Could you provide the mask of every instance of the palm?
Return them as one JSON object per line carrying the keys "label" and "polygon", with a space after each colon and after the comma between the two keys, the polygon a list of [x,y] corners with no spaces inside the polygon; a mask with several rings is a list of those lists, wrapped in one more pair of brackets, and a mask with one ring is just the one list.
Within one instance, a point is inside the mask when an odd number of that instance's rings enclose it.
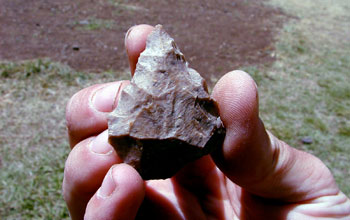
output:
{"label": "palm", "polygon": [[[289,203],[276,200],[263,198],[244,191],[242,188],[235,184],[219,170],[208,156],[194,163],[187,167],[173,178],[164,180],[154,180],[146,181],[146,196],[138,212],[137,219],[293,219],[297,218],[316,219],[320,215],[332,215],[332,213],[321,213],[319,208],[308,207],[307,212],[303,212],[303,207],[313,203],[315,201],[294,202]],[[190,179],[183,179],[189,177],[188,172],[200,174]],[[332,202],[332,198],[327,198],[328,202]],[[207,166],[202,167],[205,162]],[[190,168],[191,165],[195,167]]]}

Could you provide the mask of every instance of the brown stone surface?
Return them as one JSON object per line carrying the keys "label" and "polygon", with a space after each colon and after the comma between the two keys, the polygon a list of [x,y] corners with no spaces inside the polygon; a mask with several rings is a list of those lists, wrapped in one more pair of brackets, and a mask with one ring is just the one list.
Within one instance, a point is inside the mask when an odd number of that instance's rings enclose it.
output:
{"label": "brown stone surface", "polygon": [[164,179],[172,176],[187,163],[209,153],[217,147],[221,147],[225,134],[225,130],[220,119],[215,101],[210,98],[205,81],[196,71],[188,67],[187,61],[170,36],[163,29],[159,24],[148,38],[145,51],[140,55],[134,76],[130,85],[123,90],[117,107],[109,116],[108,122],[109,132],[109,140],[123,160],[138,170],[143,179]]}

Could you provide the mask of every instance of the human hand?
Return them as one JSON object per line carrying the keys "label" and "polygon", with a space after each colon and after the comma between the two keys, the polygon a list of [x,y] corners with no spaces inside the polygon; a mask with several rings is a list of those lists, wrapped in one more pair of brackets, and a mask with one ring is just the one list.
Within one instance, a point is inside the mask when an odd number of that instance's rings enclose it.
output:
{"label": "human hand", "polygon": [[[330,172],[320,160],[309,154],[292,148],[266,131],[262,122],[259,118],[258,97],[256,85],[249,75],[241,71],[233,71],[222,77],[213,89],[213,96],[218,103],[221,118],[227,130],[223,146],[213,153],[187,165],[171,179],[143,181],[135,169],[123,163],[108,142],[106,115],[115,107],[121,90],[129,83],[124,81],[91,86],[79,92],[72,97],[67,107],[66,117],[70,143],[72,149],[66,162],[63,185],[63,193],[72,219],[132,219],[137,218],[146,219],[291,219],[350,218],[350,201],[338,188]],[[134,72],[139,54],[144,50],[147,36],[154,28],[150,26],[143,25],[132,28],[126,36],[126,46],[132,74]]]}

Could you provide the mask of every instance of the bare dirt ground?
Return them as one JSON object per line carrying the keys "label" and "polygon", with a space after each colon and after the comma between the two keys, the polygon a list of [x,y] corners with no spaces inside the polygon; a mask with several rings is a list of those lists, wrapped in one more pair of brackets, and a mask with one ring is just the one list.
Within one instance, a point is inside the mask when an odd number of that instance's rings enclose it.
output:
{"label": "bare dirt ground", "polygon": [[223,0],[219,1],[211,0],[149,0],[145,1],[133,0],[62,0],[58,1],[50,0],[0,0],[0,60],[9,60],[13,61],[47,57],[67,64],[78,71],[89,71],[124,70],[128,66],[123,44],[125,32],[133,25],[142,23],[155,24],[163,24],[165,28],[175,40],[192,67],[199,71],[210,83],[217,80],[223,74],[231,70],[244,66],[268,63],[273,60],[273,47],[274,35],[282,23],[285,17],[281,11],[264,5],[263,1],[253,0],[249,1],[241,0]]}

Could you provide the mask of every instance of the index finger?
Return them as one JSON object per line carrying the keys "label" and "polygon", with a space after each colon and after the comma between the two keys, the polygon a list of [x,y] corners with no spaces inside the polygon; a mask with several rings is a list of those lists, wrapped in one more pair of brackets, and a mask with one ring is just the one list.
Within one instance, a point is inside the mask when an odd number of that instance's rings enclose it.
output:
{"label": "index finger", "polygon": [[[126,81],[122,81],[120,82],[115,82],[107,84],[95,85],[84,89],[75,94],[68,103],[66,111],[66,118],[70,143],[71,147],[72,148],[81,141],[93,135],[95,135],[107,129],[107,113],[112,111],[116,107],[117,101],[122,90],[130,82]],[[139,55],[145,48],[147,38],[148,34],[155,28],[149,25],[139,25],[130,28],[126,35],[125,42],[126,49],[130,64],[131,74],[133,75]]]}
{"label": "index finger", "polygon": [[91,86],[80,91],[72,97],[67,105],[66,112],[66,120],[71,148],[81,141],[91,136],[96,135],[107,129],[107,114],[113,110],[116,105],[119,95],[122,90],[129,82],[127,81],[120,81],[111,83],[95,85]]}
{"label": "index finger", "polygon": [[145,49],[146,45],[146,41],[148,36],[154,29],[154,27],[146,24],[142,24],[130,28],[127,33],[125,37],[125,45],[127,53],[129,60],[131,74],[133,77],[133,75],[135,71],[137,62],[140,55]]}

